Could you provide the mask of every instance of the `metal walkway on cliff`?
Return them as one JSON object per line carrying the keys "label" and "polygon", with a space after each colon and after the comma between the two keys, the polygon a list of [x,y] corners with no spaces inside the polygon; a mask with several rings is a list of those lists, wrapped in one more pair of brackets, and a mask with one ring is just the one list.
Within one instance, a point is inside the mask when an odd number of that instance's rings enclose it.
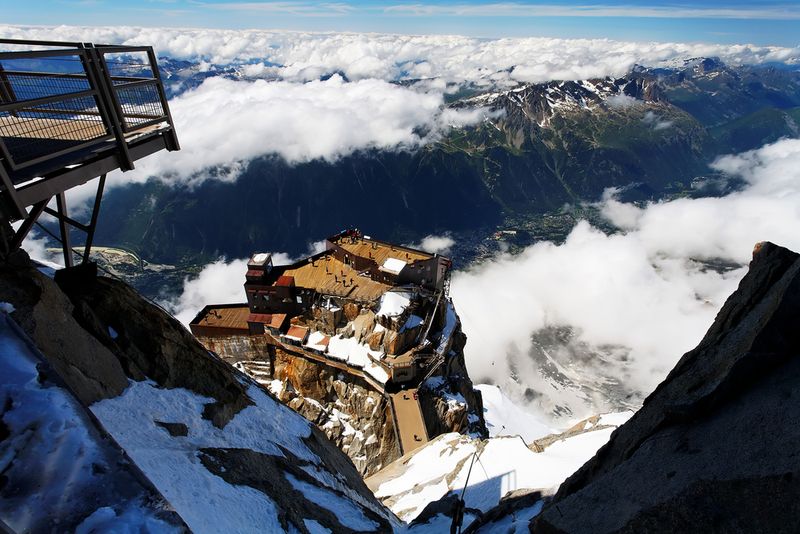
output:
{"label": "metal walkway on cliff", "polygon": [[418,391],[415,387],[414,388],[387,395],[391,403],[391,407],[395,421],[402,454],[407,454],[425,444],[429,441],[427,429],[418,396]]}
{"label": "metal walkway on cliff", "polygon": [[[88,260],[107,173],[118,169],[124,171],[133,170],[135,161],[161,150],[180,150],[153,48],[148,46],[120,46],[79,43],[0,39],[0,116],[0,218],[9,222],[24,221],[10,241],[0,240],[6,254],[17,249],[43,212],[55,217],[59,222],[65,265],[69,268],[73,262],[70,241],[70,227],[85,232],[83,262]],[[81,223],[68,216],[64,192],[99,177],[92,213],[87,223]],[[54,198],[56,202],[55,209],[47,206]]]}

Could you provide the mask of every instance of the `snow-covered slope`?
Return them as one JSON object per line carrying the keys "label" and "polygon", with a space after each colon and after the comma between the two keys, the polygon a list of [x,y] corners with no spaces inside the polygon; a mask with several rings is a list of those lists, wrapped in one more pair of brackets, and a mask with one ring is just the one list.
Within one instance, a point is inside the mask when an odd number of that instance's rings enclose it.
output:
{"label": "snow-covered slope", "polygon": [[486,384],[480,384],[475,387],[481,392],[484,409],[484,417],[491,437],[520,435],[527,444],[540,438],[557,432],[544,421],[517,406],[498,386]]}
{"label": "snow-covered slope", "polygon": [[506,121],[536,123],[540,127],[547,127],[555,115],[578,111],[590,111],[600,108],[619,108],[629,106],[635,103],[658,102],[660,97],[654,77],[632,72],[625,77],[615,79],[610,77],[575,81],[553,81],[541,83],[525,83],[509,90],[481,94],[458,102],[454,107],[487,107],[505,112]]}
{"label": "snow-covered slope", "polygon": [[[513,492],[538,490],[544,495],[554,493],[560,483],[591,458],[600,447],[607,442],[614,429],[631,415],[631,413],[602,416],[602,424],[588,424],[563,439],[553,435],[541,453],[534,452],[519,436],[505,436],[480,440],[453,433],[440,436],[415,452],[398,460],[376,475],[367,479],[367,483],[379,498],[404,521],[412,522],[422,514],[425,518],[414,523],[411,528],[415,531],[433,532],[449,528],[450,523],[448,499],[464,494],[466,506],[464,527],[497,505],[503,497]],[[426,506],[437,501],[434,509],[424,513]]]}
{"label": "snow-covered slope", "polygon": [[183,388],[164,389],[151,381],[132,382],[121,396],[94,403],[91,410],[171,503],[195,533],[260,531],[279,532],[304,525],[311,530],[312,523],[337,531],[349,529],[360,532],[380,531],[387,526],[384,510],[350,488],[345,477],[326,466],[314,449],[311,425],[303,418],[285,407],[254,384],[247,384],[247,393],[253,403],[238,413],[221,430],[203,417],[204,406],[214,401]]}
{"label": "snow-covered slope", "polygon": [[[54,379],[52,370],[32,352],[22,335],[12,327],[4,313],[0,313],[0,433],[0,523],[17,532],[75,531],[182,532],[184,525],[167,503],[135,470],[111,440],[101,434],[78,401]],[[3,306],[4,312],[13,313],[13,306]]]}

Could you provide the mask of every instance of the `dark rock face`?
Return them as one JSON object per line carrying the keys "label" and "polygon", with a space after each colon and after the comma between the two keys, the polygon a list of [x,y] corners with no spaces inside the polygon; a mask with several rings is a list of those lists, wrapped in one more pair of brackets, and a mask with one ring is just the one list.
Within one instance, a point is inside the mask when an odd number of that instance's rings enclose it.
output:
{"label": "dark rock face", "polygon": [[[307,473],[303,468],[316,468],[314,464],[304,462],[286,449],[281,450],[282,456],[268,455],[245,449],[205,449],[200,452],[200,459],[209,470],[232,484],[246,485],[263,492],[275,501],[280,511],[279,520],[283,529],[288,532],[291,527],[303,529],[305,520],[316,521],[333,532],[350,533],[358,532],[344,525],[335,512],[321,506],[305,493],[292,484],[292,478],[312,487],[317,485],[316,480]],[[386,532],[391,530],[391,526],[384,518],[366,507],[361,510],[366,519],[373,523],[375,531]],[[344,493],[336,492],[343,500],[349,497]]]}
{"label": "dark rock face", "polygon": [[0,312],[0,468],[0,532],[77,532],[94,526],[99,532],[116,526],[119,530],[140,531],[190,532],[187,527],[156,488],[147,480],[119,447],[85,411],[80,403],[64,385],[55,372],[32,348],[32,342],[13,321]]}
{"label": "dark rock face", "polygon": [[102,343],[94,337],[85,335],[84,329],[74,316],[75,307],[61,291],[55,282],[37,271],[24,252],[20,251],[11,256],[7,262],[0,263],[0,300],[12,303],[16,309],[12,316],[36,345],[41,352],[47,355],[50,364],[83,404],[87,405],[102,399],[117,396],[127,387],[128,381],[125,371],[116,356]]}
{"label": "dark rock face", "polygon": [[800,427],[796,415],[800,408],[800,256],[770,243],[757,244],[749,271],[734,294],[728,300],[699,346],[684,356],[663,383],[647,399],[639,412],[616,432],[595,457],[564,482],[554,498],[531,524],[532,532],[797,532],[800,519]]}
{"label": "dark rock face", "polygon": [[108,278],[92,278],[87,280],[76,277],[58,280],[61,289],[74,303],[73,317],[88,331],[118,356],[127,374],[135,380],[150,378],[163,388],[182,387],[208,397],[213,397],[216,401],[206,405],[204,416],[221,429],[237,413],[249,404],[245,385],[238,381],[225,363],[209,356],[207,352],[180,323],[166,313],[155,313],[154,306],[140,297],[132,288],[121,282]]}

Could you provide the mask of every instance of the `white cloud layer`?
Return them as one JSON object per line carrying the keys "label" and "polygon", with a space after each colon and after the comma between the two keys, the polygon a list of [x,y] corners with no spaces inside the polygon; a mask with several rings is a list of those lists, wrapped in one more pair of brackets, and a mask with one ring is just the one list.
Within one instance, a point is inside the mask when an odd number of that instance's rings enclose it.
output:
{"label": "white cloud layer", "polygon": [[548,81],[554,79],[579,79],[623,74],[635,64],[654,65],[685,58],[717,56],[732,64],[795,60],[800,57],[800,47],[787,47],[690,43],[630,42],[603,39],[512,38],[486,39],[455,36],[417,36],[384,34],[291,32],[287,31],[184,29],[121,27],[100,28],[63,26],[51,27],[0,25],[0,33],[10,38],[82,41],[134,45],[153,45],[159,54],[176,58],[203,59],[219,64],[238,62],[255,63],[249,67],[251,74],[276,76],[287,80],[302,81],[316,79],[323,73],[342,72],[351,80],[371,78],[390,80],[436,77],[449,82],[504,83]]}
{"label": "white cloud layer", "polygon": [[[115,27],[108,28],[16,26],[0,25],[0,32],[6,37],[154,46],[160,55],[201,61],[201,70],[210,70],[214,64],[238,63],[244,79],[234,80],[214,77],[170,102],[182,150],[176,153],[159,153],[136,163],[138,168],[123,179],[111,179],[108,186],[160,176],[175,184],[197,183],[208,178],[235,180],[253,158],[274,153],[292,164],[317,159],[331,161],[359,150],[376,149],[413,149],[436,138],[448,129],[477,123],[487,116],[486,110],[444,110],[444,94],[463,82],[502,86],[555,79],[578,79],[623,74],[635,64],[658,64],[695,56],[718,56],[733,64],[791,60],[800,56],[800,48],[614,41],[601,39],[510,38],[482,39],[454,36],[418,36],[375,34]],[[406,87],[389,82],[403,80],[423,80]],[[651,124],[654,129],[669,127],[669,122],[658,121]],[[343,73],[351,82],[336,74],[322,82],[319,77],[332,73]],[[89,187],[74,193],[81,199],[89,196]],[[618,106],[630,103],[618,98]]]}
{"label": "white cloud layer", "polygon": [[713,167],[744,179],[748,185],[744,190],[721,198],[685,199],[651,204],[644,208],[618,202],[609,196],[603,204],[604,214],[624,232],[608,236],[581,221],[563,244],[537,243],[516,256],[504,255],[454,276],[451,290],[469,340],[465,349],[472,380],[496,382],[519,400],[527,387],[545,395],[532,401],[532,409],[549,414],[555,403],[571,404],[575,417],[607,409],[608,397],[601,391],[589,396],[554,388],[529,356],[532,333],[546,327],[571,326],[579,335],[571,344],[581,343],[607,355],[606,361],[559,361],[559,354],[551,355],[567,377],[593,376],[599,380],[609,377],[631,390],[647,393],[655,387],[683,354],[697,344],[747,268],[742,267],[722,274],[706,268],[696,260],[722,260],[744,266],[749,260],[756,242],[767,240],[800,251],[800,140],[783,140],[752,152],[720,158]]}
{"label": "white cloud layer", "polygon": [[217,77],[208,79],[200,86],[172,100],[170,104],[182,147],[180,152],[161,153],[137,163],[137,170],[125,178],[144,179],[150,176],[165,176],[191,182],[207,178],[206,169],[217,168],[215,178],[232,179],[254,158],[275,153],[291,164],[318,159],[332,161],[359,150],[372,149],[411,149],[427,142],[452,125],[473,124],[482,120],[487,113],[470,111],[441,113],[444,104],[442,93],[418,91],[376,79],[366,79],[348,83],[336,74],[329,80],[300,83],[281,81],[238,81]]}

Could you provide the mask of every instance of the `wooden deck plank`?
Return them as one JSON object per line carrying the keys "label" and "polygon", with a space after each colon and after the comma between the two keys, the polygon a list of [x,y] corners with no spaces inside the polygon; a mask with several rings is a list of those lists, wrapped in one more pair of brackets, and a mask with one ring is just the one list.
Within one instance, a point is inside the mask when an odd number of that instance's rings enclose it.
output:
{"label": "wooden deck plank", "polygon": [[[99,118],[82,117],[78,119],[58,119],[25,117],[3,116],[0,120],[0,137],[24,139],[43,139],[65,141],[87,141],[105,136],[110,133]],[[144,128],[129,132],[124,136],[128,138],[157,130],[161,125],[151,125]]]}
{"label": "wooden deck plank", "polygon": [[298,287],[312,288],[320,294],[346,297],[361,301],[375,301],[391,288],[390,285],[375,281],[367,276],[363,276],[350,266],[338,260],[330,254],[311,263],[307,263],[299,267],[284,271],[283,276],[293,276]]}
{"label": "wooden deck plank", "polygon": [[250,313],[249,307],[245,305],[240,307],[212,308],[207,313],[196,325],[207,327],[228,328],[248,329],[248,325],[247,320]]}
{"label": "wooden deck plank", "polygon": [[74,120],[5,116],[0,119],[0,136],[5,137],[33,139],[44,139],[68,141],[86,141],[98,138],[108,134],[105,126],[100,119],[84,118]]}
{"label": "wooden deck plank", "polygon": [[380,242],[359,237],[354,239],[349,237],[342,237],[335,243],[355,256],[374,259],[378,265],[382,265],[388,258],[395,258],[410,263],[422,260],[428,260],[434,256],[424,252],[401,246],[387,244]]}

